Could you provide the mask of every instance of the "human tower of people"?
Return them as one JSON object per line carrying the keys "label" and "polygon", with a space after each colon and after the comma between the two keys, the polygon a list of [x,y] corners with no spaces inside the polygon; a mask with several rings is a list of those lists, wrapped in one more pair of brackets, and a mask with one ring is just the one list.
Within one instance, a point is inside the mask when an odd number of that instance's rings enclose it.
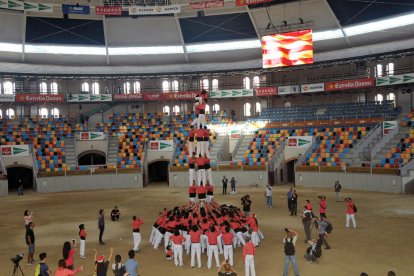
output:
{"label": "human tower of people", "polygon": [[[150,234],[150,242],[156,250],[162,243],[168,259],[174,259],[175,266],[183,266],[183,252],[191,256],[190,267],[202,268],[201,254],[207,253],[207,268],[212,269],[214,259],[216,268],[220,268],[220,264],[228,270],[234,266],[233,249],[243,246],[243,258],[246,264],[246,269],[251,270],[254,276],[254,262],[255,248],[264,237],[260,231],[255,214],[244,213],[236,206],[221,205],[214,201],[213,194],[214,186],[211,173],[209,147],[209,138],[210,132],[206,125],[205,110],[207,99],[207,92],[203,90],[196,100],[196,110],[197,118],[191,123],[188,146],[190,158],[189,163],[189,203],[180,207],[177,206],[169,210],[165,209],[160,212]],[[223,254],[224,262],[220,263],[220,254]]]}

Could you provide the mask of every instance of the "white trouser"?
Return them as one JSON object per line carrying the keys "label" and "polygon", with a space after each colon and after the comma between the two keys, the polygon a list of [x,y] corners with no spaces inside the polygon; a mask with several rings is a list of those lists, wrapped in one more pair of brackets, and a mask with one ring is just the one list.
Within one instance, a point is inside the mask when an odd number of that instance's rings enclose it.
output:
{"label": "white trouser", "polygon": [[220,234],[217,238],[217,245],[219,254],[223,254],[223,247],[222,234]]}
{"label": "white trouser", "polygon": [[197,256],[197,263],[199,268],[201,268],[201,250],[200,243],[192,243],[191,246],[191,267],[194,267],[195,263],[195,256]]}
{"label": "white trouser", "polygon": [[224,259],[229,261],[229,263],[232,267],[233,265],[233,248],[231,244],[229,245],[224,245]]}
{"label": "white trouser", "polygon": [[190,202],[195,202],[195,199],[197,198],[193,197],[189,197]]}
{"label": "white trouser", "polygon": [[201,249],[202,253],[204,253],[207,247],[207,241],[208,239],[206,235],[202,234],[200,237]]}
{"label": "white trouser", "polygon": [[155,238],[157,230],[153,225],[152,228],[152,229],[149,241],[150,245],[151,243],[152,245]]}
{"label": "white trouser", "polygon": [[198,170],[197,171],[197,183],[199,186],[202,180],[204,185],[206,184],[206,180],[205,169],[200,169]]}
{"label": "white trouser", "polygon": [[[238,242],[244,246],[245,245],[245,241],[243,235],[244,234],[240,231],[238,232],[237,232],[235,236],[237,237],[236,241],[236,245]],[[235,248],[235,245],[234,246]]]}
{"label": "white trouser", "polygon": [[189,140],[188,144],[189,156],[193,156],[194,148],[194,142],[190,142]]}
{"label": "white trouser", "polygon": [[191,236],[187,234],[185,236],[186,239],[184,247],[186,251],[187,256],[188,255],[190,254],[191,242]]}
{"label": "white trouser", "polygon": [[249,276],[249,269],[251,273],[251,276],[255,276],[257,274],[255,274],[254,257],[253,255],[246,255],[245,260],[245,276]]}
{"label": "white trouser", "polygon": [[191,186],[193,182],[194,179],[196,181],[195,173],[195,169],[191,168],[189,170],[189,185]]}
{"label": "white trouser", "polygon": [[208,248],[208,258],[207,265],[208,269],[210,269],[212,265],[212,258],[214,254],[216,265],[217,269],[220,265],[219,261],[218,250],[217,245],[209,245]]}
{"label": "white trouser", "polygon": [[206,180],[208,180],[211,185],[213,185],[212,172],[211,168],[210,168],[206,170]]}
{"label": "white trouser", "polygon": [[139,249],[139,248],[141,241],[141,234],[138,232],[133,232],[134,247],[133,248],[134,251],[138,251]]}
{"label": "white trouser", "polygon": [[251,237],[251,239],[253,243],[255,246],[256,247],[258,246],[260,241],[259,237],[258,232],[252,232]]}
{"label": "white trouser", "polygon": [[183,248],[181,244],[177,245],[178,244],[173,244],[174,260],[175,267],[176,266],[183,266]]}
{"label": "white trouser", "polygon": [[205,150],[204,149],[204,141],[197,141],[197,147],[196,156],[199,157],[201,153],[202,158],[203,157],[204,157]]}
{"label": "white trouser", "polygon": [[198,116],[198,120],[197,124],[198,122],[197,128],[200,128],[200,125],[203,129],[206,124],[206,119],[205,114],[199,114]]}
{"label": "white trouser", "polygon": [[204,151],[207,157],[210,159],[210,154],[209,147],[210,141],[204,141],[203,145],[204,147]]}
{"label": "white trouser", "polygon": [[154,249],[157,249],[159,245],[160,244],[162,239],[164,235],[157,229],[154,240],[153,241]]}
{"label": "white trouser", "polygon": [[166,249],[168,245],[172,244],[171,243],[170,238],[170,236],[174,235],[173,234],[167,231],[164,236],[164,249]]}
{"label": "white trouser", "polygon": [[80,256],[83,257],[85,256],[85,240],[82,240],[81,238],[80,243]]}
{"label": "white trouser", "polygon": [[208,203],[211,203],[212,202],[213,196],[209,195],[206,195],[206,199]]}
{"label": "white trouser", "polygon": [[199,118],[196,117],[192,122],[191,125],[197,127],[199,124]]}
{"label": "white trouser", "polygon": [[264,235],[263,234],[260,230],[259,228],[258,233],[259,237],[262,241],[264,239]]}
{"label": "white trouser", "polygon": [[353,214],[346,214],[346,227],[349,227],[349,223],[351,219],[352,221],[354,229],[355,228],[357,227],[355,219],[355,215]]}

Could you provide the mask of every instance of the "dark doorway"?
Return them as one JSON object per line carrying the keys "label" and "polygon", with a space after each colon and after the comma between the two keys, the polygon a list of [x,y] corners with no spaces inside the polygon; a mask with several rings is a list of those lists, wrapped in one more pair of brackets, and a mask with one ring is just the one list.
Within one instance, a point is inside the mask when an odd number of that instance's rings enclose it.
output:
{"label": "dark doorway", "polygon": [[149,183],[154,182],[167,182],[168,184],[168,170],[169,162],[167,161],[158,161],[148,165],[148,173]]}
{"label": "dark doorway", "polygon": [[7,172],[8,182],[9,193],[12,192],[17,191],[20,185],[24,186],[23,187],[23,190],[33,190],[33,171],[31,168],[23,167],[15,166],[17,167],[13,167],[7,168]]}
{"label": "dark doorway", "polygon": [[269,171],[268,176],[268,183],[271,187],[272,186],[276,183],[274,183],[275,178],[276,174],[275,176],[275,171]]}
{"label": "dark doorway", "polygon": [[89,152],[91,153],[87,153],[80,156],[78,161],[79,165],[102,165],[106,164],[106,158],[104,154],[103,153],[93,152]]}
{"label": "dark doorway", "polygon": [[297,160],[295,159],[296,160],[292,160],[287,163],[287,179],[289,183],[294,183],[295,181],[295,169],[294,167]]}

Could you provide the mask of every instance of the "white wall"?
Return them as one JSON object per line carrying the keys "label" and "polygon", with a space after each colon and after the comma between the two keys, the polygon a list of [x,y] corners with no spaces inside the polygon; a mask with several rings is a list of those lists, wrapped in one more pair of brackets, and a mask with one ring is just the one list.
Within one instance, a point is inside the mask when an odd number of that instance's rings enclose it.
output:
{"label": "white wall", "polygon": [[29,167],[33,167],[33,162],[31,154],[30,156],[26,157],[1,157],[3,161],[5,168],[9,167],[10,166],[15,166],[20,165]]}

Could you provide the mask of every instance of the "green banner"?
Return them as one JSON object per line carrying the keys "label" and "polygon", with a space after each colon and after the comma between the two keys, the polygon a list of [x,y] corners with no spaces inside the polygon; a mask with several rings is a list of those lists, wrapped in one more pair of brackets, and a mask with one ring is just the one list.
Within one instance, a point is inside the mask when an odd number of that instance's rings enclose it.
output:
{"label": "green banner", "polygon": [[52,13],[53,11],[53,4],[38,3],[32,2],[26,2],[15,0],[0,0],[0,8],[7,9],[25,11],[37,12],[48,13]]}
{"label": "green banner", "polygon": [[110,94],[100,94],[96,95],[86,94],[68,94],[67,97],[67,102],[108,102],[112,101],[112,95]]}
{"label": "green banner", "polygon": [[392,76],[388,76],[376,78],[376,86],[385,86],[401,84],[414,83],[414,73],[406,73],[408,74],[404,74]]}
{"label": "green banner", "polygon": [[242,97],[252,97],[253,95],[253,89],[230,89],[232,90],[227,90],[211,91],[209,96],[211,97],[209,98],[223,98]]}

